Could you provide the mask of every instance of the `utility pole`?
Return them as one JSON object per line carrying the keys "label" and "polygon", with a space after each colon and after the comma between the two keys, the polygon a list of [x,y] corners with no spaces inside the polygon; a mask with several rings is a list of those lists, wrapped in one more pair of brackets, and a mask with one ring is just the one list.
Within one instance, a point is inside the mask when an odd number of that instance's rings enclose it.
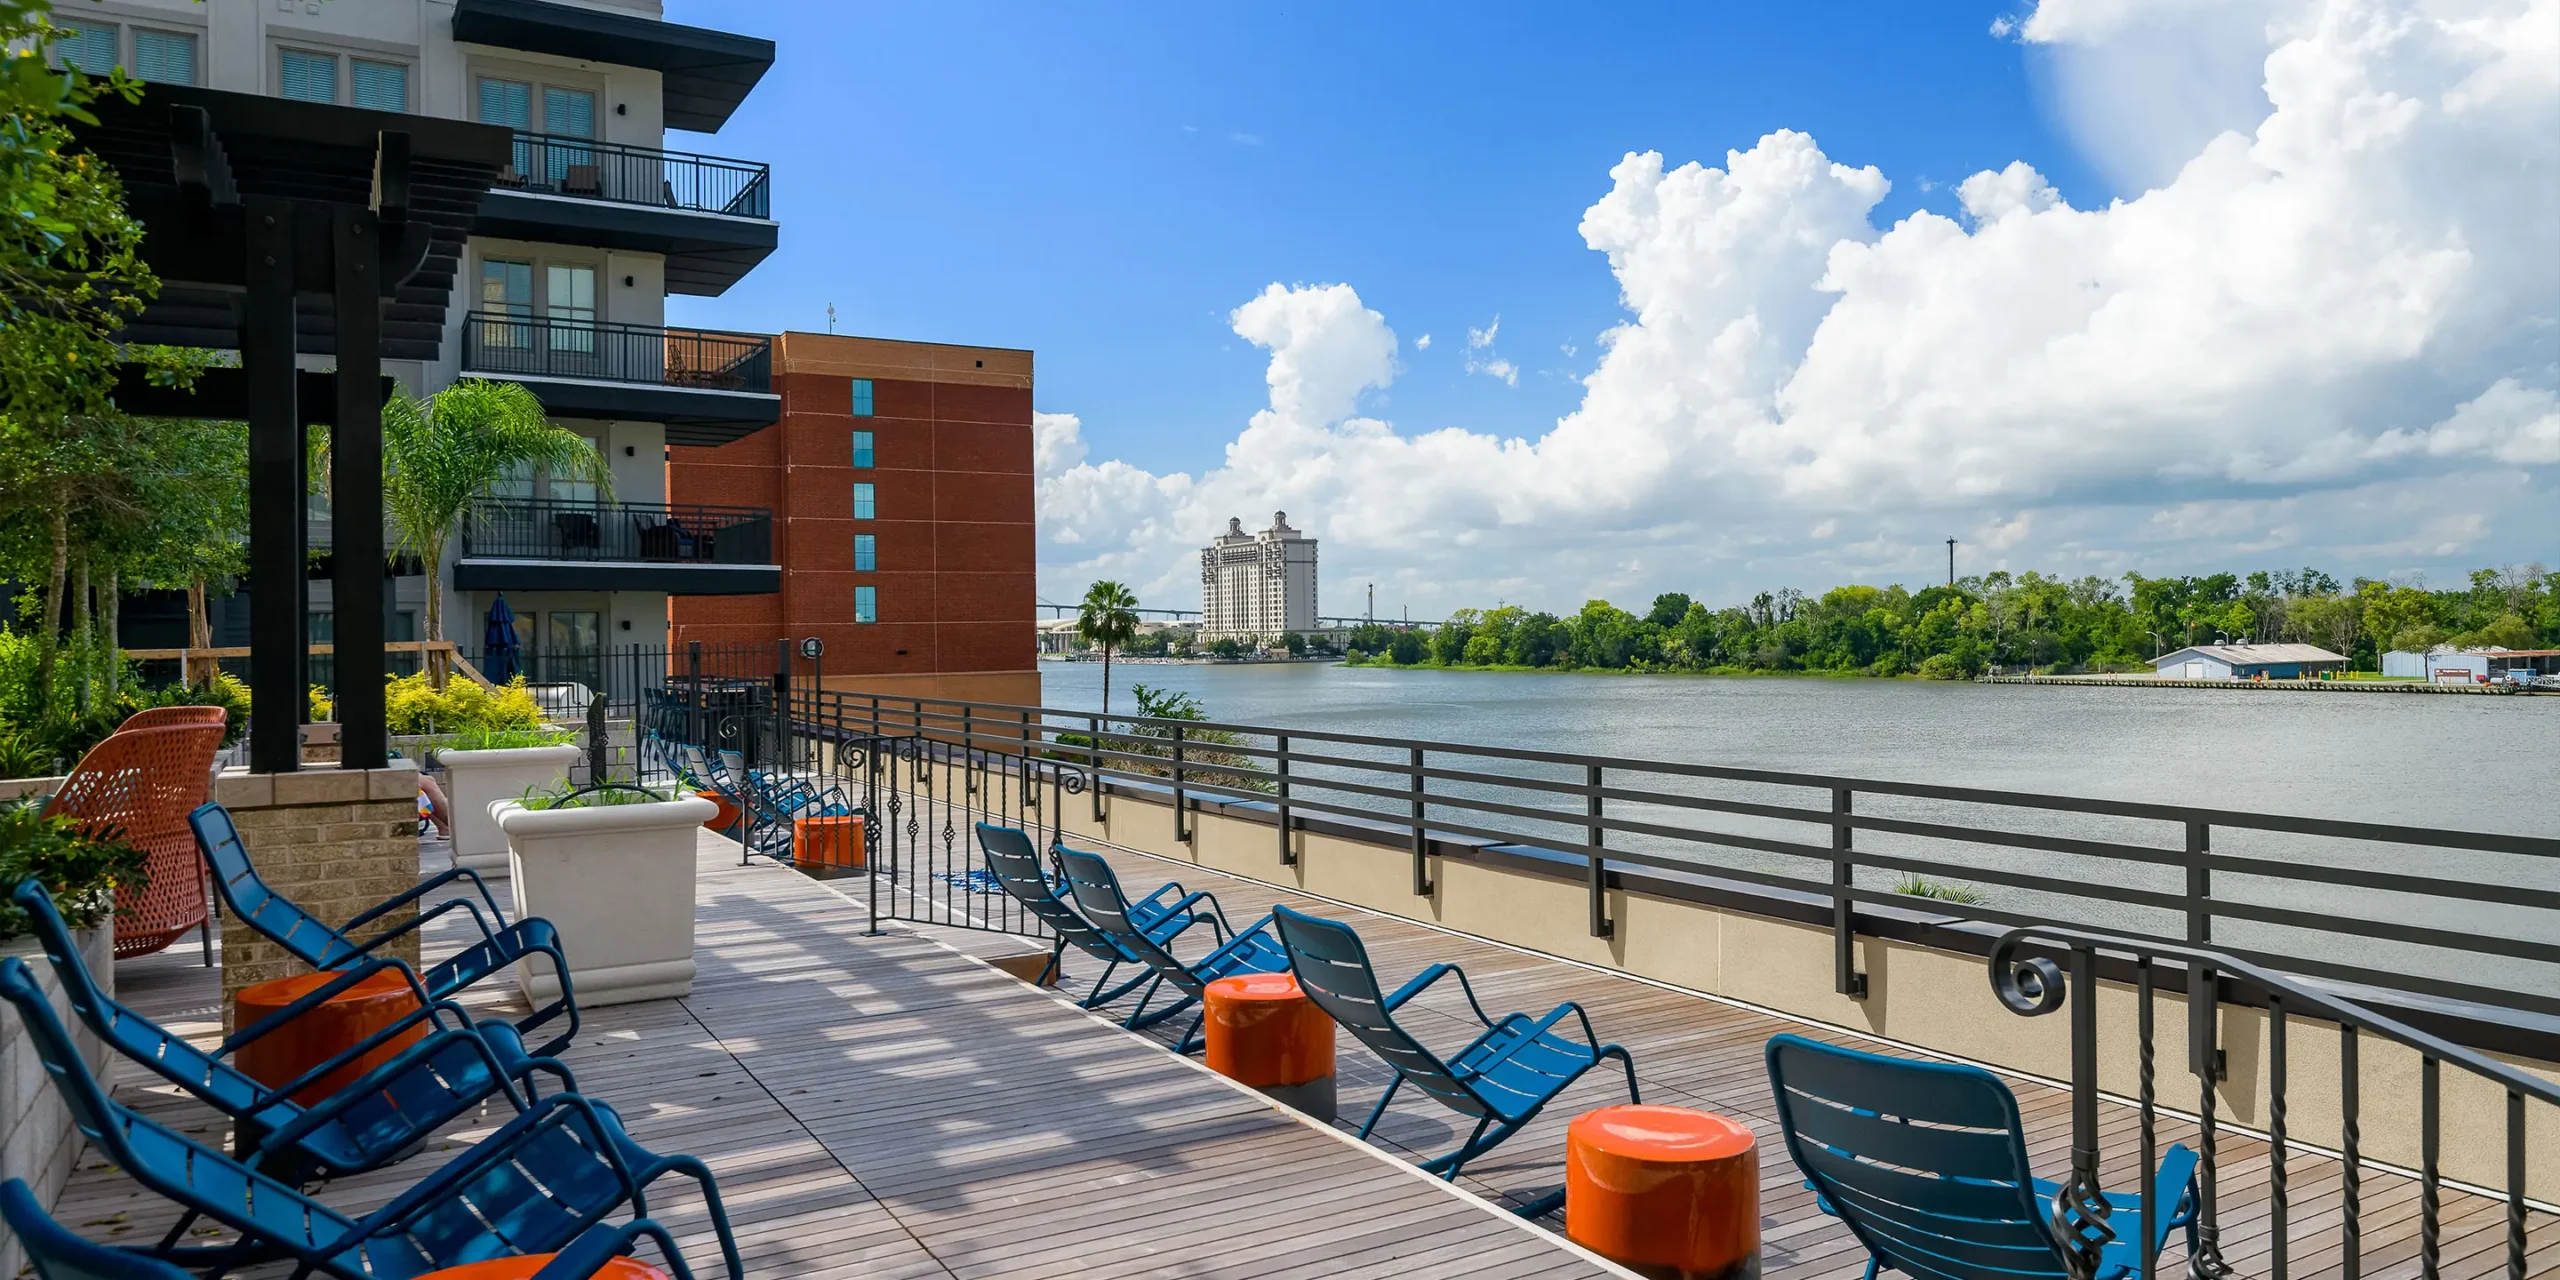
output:
{"label": "utility pole", "polygon": [[1367,603],[1364,615],[1364,621],[1374,621],[1374,583],[1369,583],[1367,587]]}
{"label": "utility pole", "polygon": [[1948,586],[1953,587],[1956,581],[1955,566],[1955,549],[1957,545],[1957,539],[1951,537],[1946,540],[1949,554],[1948,563]]}

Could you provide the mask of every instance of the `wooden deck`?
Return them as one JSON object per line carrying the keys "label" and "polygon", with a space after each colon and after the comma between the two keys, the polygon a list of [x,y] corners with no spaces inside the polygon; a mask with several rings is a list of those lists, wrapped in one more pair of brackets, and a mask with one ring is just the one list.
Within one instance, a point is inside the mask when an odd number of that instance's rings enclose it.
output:
{"label": "wooden deck", "polygon": [[[567,1061],[586,1092],[613,1104],[645,1146],[701,1155],[716,1172],[751,1275],[856,1280],[1163,1276],[1288,1277],[1593,1277],[1621,1274],[1541,1230],[1351,1142],[913,931],[865,936],[863,914],[819,884],[769,864],[738,868],[734,845],[705,837],[695,985],[690,997],[591,1010]],[[119,967],[126,1002],[194,1036],[219,1037],[214,973],[183,947]],[[83,1233],[123,1241],[158,1237],[175,1214],[94,1156],[85,1157],[56,1214]],[[385,1170],[329,1183],[321,1197],[353,1214],[377,1206],[496,1122],[494,1115],[459,1124],[434,1150]],[[117,1077],[127,1102],[216,1146],[228,1132],[214,1113],[130,1066]],[[678,1233],[699,1276],[725,1280],[698,1196],[670,1181],[652,1213]]]}
{"label": "wooden deck", "polygon": [[[1388,1079],[1383,1065],[1345,1037],[1339,1055],[1342,1119],[1330,1135],[1168,1053],[959,954],[1007,955],[1030,945],[1001,935],[905,925],[867,937],[860,907],[790,870],[735,866],[734,846],[706,840],[695,989],[689,998],[594,1010],[567,1060],[588,1092],[616,1104],[644,1144],[703,1155],[718,1174],[753,1274],[800,1277],[1501,1277],[1622,1275],[1543,1230],[1490,1207],[1552,1189],[1561,1178],[1563,1123],[1578,1111],[1624,1099],[1623,1079],[1595,1072],[1569,1091],[1547,1117],[1468,1169],[1461,1195],[1402,1166],[1464,1137],[1453,1116],[1413,1090],[1401,1095],[1368,1150],[1346,1140]],[[1774,1135],[1761,1045],[1779,1030],[1876,1047],[1874,1041],[1135,854],[1114,853],[1125,879],[1142,891],[1169,877],[1216,893],[1239,925],[1278,902],[1355,920],[1390,984],[1434,961],[1461,963],[1493,1013],[1581,1001],[1601,1034],[1634,1052],[1646,1100],[1704,1107],[1744,1119],[1762,1133],[1764,1275],[1800,1280],[1861,1275],[1866,1256],[1842,1227],[1817,1211]],[[2223,1146],[2223,1255],[2240,1276],[2269,1274],[2264,1144],[2226,1134]],[[177,950],[119,967],[127,1002],[192,1033],[217,1034],[211,973]],[[2341,1275],[2337,1164],[2299,1152],[2293,1158],[2292,1276]],[[172,1215],[92,1158],[76,1177],[58,1212],[82,1231],[119,1240],[158,1234]],[[2416,1184],[2375,1169],[2365,1178],[2364,1276],[2416,1276]],[[2447,1190],[2442,1275],[2454,1280],[2504,1273],[2504,1204]],[[2015,1080],[2037,1166],[2057,1177],[2067,1163],[2067,1095]],[[330,1203],[360,1213],[490,1124],[462,1123],[434,1153],[323,1190]],[[214,1115],[128,1067],[119,1079],[137,1106],[219,1142]],[[1461,1043],[1473,1026],[1452,983],[1408,1006],[1409,1024],[1434,1044]],[[656,1214],[680,1233],[705,1280],[720,1273],[697,1202],[680,1190]],[[2529,1221],[2530,1275],[2560,1273],[2560,1227],[2540,1213]],[[2109,1107],[2108,1169],[2130,1168],[2138,1135],[2131,1110]],[[2172,1241],[2160,1274],[2184,1274],[2184,1245]],[[2161,1141],[2194,1141],[2192,1127],[2166,1122]]]}

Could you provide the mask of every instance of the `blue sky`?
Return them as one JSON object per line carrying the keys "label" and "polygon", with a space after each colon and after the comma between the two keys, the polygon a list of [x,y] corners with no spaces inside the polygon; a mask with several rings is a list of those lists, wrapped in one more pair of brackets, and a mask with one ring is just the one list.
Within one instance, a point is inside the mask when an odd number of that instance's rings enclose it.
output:
{"label": "blue sky", "polygon": [[[1628,150],[1712,163],[1779,127],[1811,132],[1842,163],[1878,166],[1894,184],[1879,221],[1921,206],[1953,212],[1952,180],[2024,157],[2084,207],[2112,196],[2040,110],[2027,63],[2042,53],[1989,33],[2014,6],[1949,3],[1622,6],[1597,23],[1552,5],[1313,4],[1288,6],[883,4],[788,0],[750,6],[669,0],[667,17],[776,38],[778,62],[720,135],[678,135],[669,145],[772,162],[783,249],[723,298],[670,300],[681,321],[758,330],[823,328],[831,302],[843,333],[1034,348],[1040,409],[1080,414],[1092,449],[1162,471],[1212,467],[1236,426],[1264,401],[1263,354],[1229,330],[1228,312],[1268,284],[1352,281],[1406,341],[1433,335],[1376,406],[1408,431],[1453,424],[1534,437],[1575,406],[1601,330],[1622,320],[1615,283],[1574,227]],[[1496,348],[1523,370],[1517,386],[1463,372],[1465,332],[1500,318]]]}
{"label": "blue sky", "polygon": [[1038,353],[1041,593],[1062,600],[1107,575],[1178,606],[1197,594],[1196,547],[1228,520],[1283,508],[1322,539],[1329,610],[1367,581],[1420,616],[1500,598],[1558,608],[1673,589],[1722,600],[1781,586],[1930,581],[1957,535],[1966,567],[2122,576],[2316,565],[2334,573],[2445,583],[2474,567],[2560,560],[2560,57],[2560,7],[2547,0],[2012,0],[2008,3],[1174,6],[667,0],[668,17],[775,37],[779,62],[721,134],[670,143],[773,163],[783,249],[722,299],[671,299],[676,321],[754,330],[821,329],[894,338],[1031,347]]}

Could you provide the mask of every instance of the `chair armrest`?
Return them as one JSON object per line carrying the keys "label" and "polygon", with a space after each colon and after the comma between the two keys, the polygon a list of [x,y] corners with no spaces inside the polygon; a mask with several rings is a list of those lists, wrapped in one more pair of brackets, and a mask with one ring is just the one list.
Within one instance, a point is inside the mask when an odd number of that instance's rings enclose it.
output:
{"label": "chair armrest", "polygon": [[[424,881],[414,889],[396,896],[351,918],[342,928],[353,929],[385,913],[457,880],[468,880],[490,911],[492,917],[502,928],[506,922],[503,910],[496,901],[492,892],[476,870],[465,867],[454,867]],[[482,927],[484,934],[489,931],[485,922]]]}
{"label": "chair armrest", "polygon": [[618,1257],[627,1254],[642,1237],[657,1243],[665,1268],[678,1280],[695,1280],[668,1232],[653,1220],[642,1218],[619,1226],[601,1223],[587,1228],[560,1250],[533,1275],[531,1280],[588,1280]]}
{"label": "chair armrest", "polygon": [[1455,975],[1471,1008],[1482,1024],[1490,1028],[1494,1022],[1484,1010],[1463,970],[1454,965],[1435,962],[1382,1001],[1382,1009],[1390,1013],[1442,977]]}
{"label": "chair armrest", "polygon": [[418,1217],[450,1205],[452,1191],[488,1169],[512,1161],[518,1149],[546,1127],[566,1123],[573,1115],[591,1126],[591,1145],[613,1170],[625,1195],[640,1203],[641,1189],[611,1136],[618,1123],[604,1120],[601,1105],[577,1093],[557,1093],[528,1109],[361,1220],[354,1238],[370,1238],[388,1229],[406,1230]]}
{"label": "chair armrest", "polygon": [[[458,908],[470,914],[483,936],[483,944],[495,946],[496,936],[480,916],[477,907],[466,898],[450,898],[419,913],[410,919],[385,931],[357,947],[358,954],[369,954],[379,947],[401,936],[416,930],[436,918]],[[351,921],[350,928],[357,922]]]}
{"label": "chair armrest", "polygon": [[1237,949],[1248,944],[1256,935],[1262,934],[1272,926],[1275,917],[1268,914],[1244,929],[1232,932],[1225,941],[1200,960],[1199,965],[1204,966]]}
{"label": "chair armrest", "polygon": [[[1223,947],[1232,936],[1233,932],[1213,894],[1207,891],[1187,893],[1166,909],[1166,916],[1189,912],[1195,920],[1206,919],[1212,922],[1214,935],[1219,946]],[[1202,901],[1207,903],[1210,915],[1200,916],[1193,908]]]}

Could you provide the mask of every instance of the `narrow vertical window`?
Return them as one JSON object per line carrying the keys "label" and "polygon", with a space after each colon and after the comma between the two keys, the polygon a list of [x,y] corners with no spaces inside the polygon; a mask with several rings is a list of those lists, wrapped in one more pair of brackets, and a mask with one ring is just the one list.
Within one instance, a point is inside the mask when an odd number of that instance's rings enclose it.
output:
{"label": "narrow vertical window", "polygon": [[865,429],[852,432],[852,466],[859,468],[871,468],[875,465],[874,458],[874,433]]}
{"label": "narrow vertical window", "polygon": [[859,572],[876,572],[876,536],[871,534],[857,534],[854,538],[854,569]]}
{"label": "narrow vertical window", "polygon": [[406,112],[408,108],[408,67],[404,64],[359,59],[351,60],[352,105],[362,108],[393,112]]}
{"label": "narrow vertical window", "polygon": [[853,518],[860,520],[872,519],[875,515],[875,487],[872,483],[863,482],[854,484],[853,507]]}
{"label": "narrow vertical window", "polygon": [[[481,122],[505,127],[522,133],[531,130],[531,87],[528,83],[483,77],[478,82],[478,117]],[[526,173],[533,169],[533,144],[531,139],[519,136],[515,141],[509,166],[496,179],[501,185],[523,186]]]}
{"label": "narrow vertical window", "polygon": [[861,624],[877,623],[876,587],[865,585],[855,587],[855,622]]}
{"label": "narrow vertical window", "polygon": [[286,49],[280,51],[280,92],[285,98],[333,105],[338,99],[337,86],[338,58],[334,55]]}
{"label": "narrow vertical window", "polygon": [[871,379],[858,378],[851,380],[851,416],[874,416],[873,397],[873,383]]}
{"label": "narrow vertical window", "polygon": [[140,78],[153,83],[190,86],[197,83],[196,59],[197,37],[189,33],[159,31],[137,28],[134,33],[135,43],[134,73]]}

